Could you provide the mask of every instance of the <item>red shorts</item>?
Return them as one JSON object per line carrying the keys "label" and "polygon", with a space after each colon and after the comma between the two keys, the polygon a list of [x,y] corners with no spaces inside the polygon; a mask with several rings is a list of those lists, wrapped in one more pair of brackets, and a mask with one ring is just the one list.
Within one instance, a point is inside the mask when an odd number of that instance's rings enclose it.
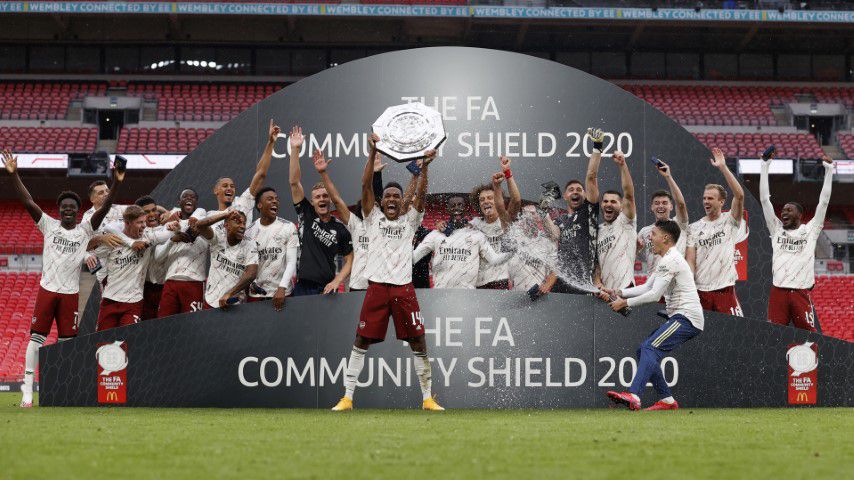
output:
{"label": "red shorts", "polygon": [[155,283],[145,282],[143,294],[143,303],[141,321],[158,318],[158,311],[162,293],[164,286]]}
{"label": "red shorts", "polygon": [[734,288],[732,285],[715,291],[698,291],[699,296],[702,308],[706,310],[718,312],[736,316],[742,317],[743,313]]}
{"label": "red shorts", "polygon": [[119,302],[105,298],[101,301],[97,324],[96,331],[101,331],[128,325],[139,323],[142,313],[143,300],[133,303]]}
{"label": "red shorts", "polygon": [[79,321],[78,310],[78,293],[70,294],[62,294],[48,291],[40,286],[37,296],[32,319],[31,332],[47,336],[55,319],[57,325],[58,337],[63,338],[75,337],[78,332]]}
{"label": "red shorts", "polygon": [[369,282],[369,286],[365,295],[356,334],[362,337],[378,341],[385,339],[390,315],[393,319],[397,337],[403,340],[415,338],[425,334],[418,302],[412,283],[404,285],[397,285]]}
{"label": "red shorts", "polygon": [[771,322],[782,325],[787,325],[791,322],[797,328],[816,332],[815,319],[815,313],[809,290],[803,289],[795,289],[779,288],[772,285],[769,298],[768,317]]}
{"label": "red shorts", "polygon": [[204,283],[199,281],[167,280],[163,286],[158,313],[158,317],[163,317],[170,316],[175,314],[199,311],[203,309]]}

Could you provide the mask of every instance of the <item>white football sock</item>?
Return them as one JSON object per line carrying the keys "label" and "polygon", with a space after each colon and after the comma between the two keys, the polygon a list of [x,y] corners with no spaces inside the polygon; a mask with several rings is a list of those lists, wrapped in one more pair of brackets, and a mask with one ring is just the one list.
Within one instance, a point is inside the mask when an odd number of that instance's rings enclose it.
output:
{"label": "white football sock", "polygon": [[667,404],[671,404],[675,403],[675,401],[673,397],[671,396],[659,400],[662,402]]}
{"label": "white football sock", "polygon": [[26,350],[25,360],[24,384],[22,388],[23,397],[22,402],[27,403],[32,403],[32,397],[34,378],[34,373],[38,364],[38,350],[44,343],[47,337],[35,333],[31,333],[31,337]]}
{"label": "white football sock", "polygon": [[634,400],[639,401],[641,400],[639,398],[638,395],[631,393],[630,394]]}
{"label": "white football sock", "polygon": [[426,352],[421,352],[413,351],[414,357],[415,368],[420,384],[423,400],[431,398],[432,375],[430,363]]}
{"label": "white football sock", "polygon": [[352,400],[357,381],[364,365],[365,355],[367,350],[361,349],[354,346],[352,349],[345,374],[345,397]]}

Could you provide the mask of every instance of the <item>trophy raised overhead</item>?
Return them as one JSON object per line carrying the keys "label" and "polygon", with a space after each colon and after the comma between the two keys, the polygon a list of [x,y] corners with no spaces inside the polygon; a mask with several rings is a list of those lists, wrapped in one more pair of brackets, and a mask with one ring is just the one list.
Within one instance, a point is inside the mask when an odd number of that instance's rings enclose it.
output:
{"label": "trophy raised overhead", "polygon": [[374,131],[381,139],[376,145],[378,151],[398,162],[406,162],[424,157],[427,151],[438,148],[447,138],[440,113],[420,102],[414,102],[395,106],[388,107],[372,126]]}

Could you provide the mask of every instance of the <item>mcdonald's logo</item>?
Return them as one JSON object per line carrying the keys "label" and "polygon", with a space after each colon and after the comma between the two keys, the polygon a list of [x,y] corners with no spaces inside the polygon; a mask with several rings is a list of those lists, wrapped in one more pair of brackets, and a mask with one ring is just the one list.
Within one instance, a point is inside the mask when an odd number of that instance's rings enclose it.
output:
{"label": "mcdonald's logo", "polygon": [[797,403],[804,403],[808,402],[809,398],[809,395],[805,392],[799,392],[797,395],[796,399]]}
{"label": "mcdonald's logo", "polygon": [[115,391],[111,391],[107,393],[106,400],[108,402],[118,402],[118,395]]}

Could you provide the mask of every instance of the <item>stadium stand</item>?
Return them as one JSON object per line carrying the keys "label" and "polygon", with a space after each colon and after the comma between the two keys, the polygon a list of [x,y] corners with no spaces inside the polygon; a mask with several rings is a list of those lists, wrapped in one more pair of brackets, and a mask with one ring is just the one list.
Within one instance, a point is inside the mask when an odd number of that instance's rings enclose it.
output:
{"label": "stadium stand", "polygon": [[121,131],[117,146],[117,153],[147,153],[154,154],[187,153],[195,149],[197,145],[215,132],[213,128],[126,128]]}
{"label": "stadium stand", "polygon": [[[4,226],[0,231],[0,254],[41,254],[43,237],[27,212],[21,206],[18,201],[0,201],[0,223]],[[45,213],[56,218],[58,214],[58,207],[52,201],[38,201],[39,206]]]}
{"label": "stadium stand", "polygon": [[98,139],[98,128],[82,127],[0,127],[0,145],[20,153],[90,153],[95,150]]}
{"label": "stadium stand", "polygon": [[846,158],[854,158],[854,133],[838,133],[837,136],[840,148],[846,156]]}
{"label": "stadium stand", "polygon": [[[21,379],[23,361],[29,339],[29,327],[36,296],[33,294],[39,290],[40,273],[12,273],[0,272],[0,382],[6,379],[13,380]],[[47,343],[52,343],[56,341],[57,333],[53,327]]]}
{"label": "stadium stand", "polygon": [[146,99],[158,101],[158,120],[213,121],[228,121],[251,106],[281,89],[282,86],[271,84],[206,84],[190,83],[180,84],[158,83],[129,83],[127,87],[127,94],[133,96],[141,96]]}
{"label": "stadium stand", "polygon": [[676,120],[685,125],[754,126],[764,126],[777,125],[770,106],[797,102],[799,97],[812,95],[818,103],[842,103],[849,107],[854,105],[854,88],[813,86],[807,85],[798,87],[784,86],[679,85],[657,84],[625,84],[622,88],[643,99]]}
{"label": "stadium stand", "polygon": [[777,157],[794,159],[801,158],[821,158],[824,153],[815,136],[805,133],[732,133],[694,133],[695,137],[709,148],[716,147],[721,148],[727,157],[757,158],[769,145],[775,145],[777,149]]}
{"label": "stadium stand", "polygon": [[7,120],[58,120],[66,118],[70,101],[83,98],[85,96],[101,96],[105,94],[107,87],[106,83],[49,83],[28,82],[24,83],[0,83],[0,119]]}

